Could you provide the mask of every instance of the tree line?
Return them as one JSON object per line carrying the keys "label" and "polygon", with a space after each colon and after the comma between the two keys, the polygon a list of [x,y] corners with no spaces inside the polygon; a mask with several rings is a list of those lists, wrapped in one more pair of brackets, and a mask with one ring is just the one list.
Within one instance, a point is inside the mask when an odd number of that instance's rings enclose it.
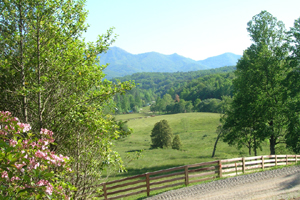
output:
{"label": "tree line", "polygon": [[[222,113],[222,99],[226,97],[226,96],[231,97],[233,92],[232,81],[234,77],[233,72],[226,72],[228,71],[234,70],[234,67],[226,67],[215,70],[205,70],[204,74],[211,73],[211,74],[202,76],[195,79],[184,79],[181,81],[176,81],[172,82],[168,81],[168,83],[164,82],[166,78],[164,74],[159,80],[163,81],[163,84],[157,88],[150,88],[148,89],[139,84],[148,79],[141,78],[136,80],[137,86],[130,91],[129,91],[124,95],[116,95],[114,99],[117,113],[121,113],[138,112],[141,107],[151,105],[151,111],[163,113],[179,113],[196,111],[203,112],[211,112]],[[169,77],[181,73],[168,73]],[[183,74],[189,74],[188,72]],[[203,71],[198,71],[199,73]]]}

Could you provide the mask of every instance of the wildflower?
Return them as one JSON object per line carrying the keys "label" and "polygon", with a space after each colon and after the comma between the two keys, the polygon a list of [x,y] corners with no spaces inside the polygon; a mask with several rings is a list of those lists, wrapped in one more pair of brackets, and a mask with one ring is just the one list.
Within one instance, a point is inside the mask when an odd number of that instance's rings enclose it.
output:
{"label": "wildflower", "polygon": [[18,142],[12,139],[10,141],[10,146],[11,146],[15,147],[18,143]]}

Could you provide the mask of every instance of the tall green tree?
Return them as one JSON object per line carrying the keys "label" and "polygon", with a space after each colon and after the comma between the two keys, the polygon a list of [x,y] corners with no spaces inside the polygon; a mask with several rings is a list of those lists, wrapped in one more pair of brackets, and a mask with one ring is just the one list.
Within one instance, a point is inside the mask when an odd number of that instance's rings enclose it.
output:
{"label": "tall green tree", "polygon": [[288,71],[286,59],[289,53],[286,41],[286,31],[283,23],[266,11],[262,12],[254,16],[248,24],[248,31],[253,42],[251,46],[244,51],[243,57],[239,60],[235,74],[236,78],[233,83],[235,91],[232,104],[231,105],[232,109],[226,113],[224,128],[231,131],[225,131],[224,140],[231,144],[237,144],[246,143],[256,151],[261,141],[268,139],[270,146],[270,154],[275,154],[275,148],[277,144],[285,141],[281,141],[285,134],[284,129],[287,120],[283,114],[283,110],[285,103],[282,99],[285,88],[281,83],[286,77]]}
{"label": "tall green tree", "polygon": [[291,70],[288,75],[284,83],[287,87],[287,88],[284,100],[289,103],[288,104],[286,113],[288,118],[288,125],[286,137],[286,142],[287,146],[292,148],[295,153],[300,153],[300,131],[299,133],[300,127],[300,90],[299,86],[300,74],[300,17],[294,23],[294,27],[290,31],[291,42],[291,47],[292,53],[289,58],[290,62],[289,66]]}
{"label": "tall green tree", "polygon": [[172,145],[172,141],[173,135],[172,131],[169,125],[167,120],[162,120],[159,122],[157,122],[151,132],[151,139],[152,143],[151,147],[154,148],[167,148],[171,146]]}
{"label": "tall green tree", "polygon": [[115,94],[122,93],[131,88],[130,83],[113,83],[103,79],[105,75],[101,72],[107,65],[100,66],[99,53],[105,52],[114,41],[113,30],[109,29],[106,34],[99,36],[95,43],[86,43],[81,39],[82,34],[87,28],[85,21],[88,12],[84,9],[85,0],[41,0],[37,1],[27,0],[1,0],[0,6],[0,110],[9,110],[22,121],[32,124],[33,129],[47,128],[55,132],[56,146],[51,147],[58,152],[72,157],[74,161],[72,167],[74,171],[69,181],[78,188],[73,198],[90,198],[98,188],[91,186],[101,178],[103,169],[120,168],[121,161],[117,154],[110,150],[112,140],[118,137],[118,125],[110,115],[106,115],[103,109]]}

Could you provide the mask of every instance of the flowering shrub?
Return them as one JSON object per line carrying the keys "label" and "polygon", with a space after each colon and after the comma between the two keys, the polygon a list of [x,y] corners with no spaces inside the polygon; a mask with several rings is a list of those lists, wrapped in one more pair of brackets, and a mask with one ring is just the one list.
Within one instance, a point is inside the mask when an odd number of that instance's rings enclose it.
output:
{"label": "flowering shrub", "polygon": [[18,119],[14,117],[12,117],[10,112],[0,111],[0,195],[1,199],[37,199],[47,197],[57,199],[69,199],[65,192],[72,187],[69,183],[65,183],[63,178],[71,171],[69,167],[69,158],[61,155],[57,155],[53,152],[49,150],[49,145],[54,142],[52,131],[45,129],[41,129],[39,138],[34,137],[32,133],[29,132],[31,128],[29,124],[20,123]]}

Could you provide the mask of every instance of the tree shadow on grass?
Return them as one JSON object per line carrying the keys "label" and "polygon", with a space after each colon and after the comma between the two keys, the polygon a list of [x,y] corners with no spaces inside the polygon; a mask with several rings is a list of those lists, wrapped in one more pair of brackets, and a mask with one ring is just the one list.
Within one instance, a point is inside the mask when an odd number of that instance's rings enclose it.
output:
{"label": "tree shadow on grass", "polygon": [[[155,171],[167,169],[175,167],[179,167],[181,165],[166,165],[162,166],[148,167],[146,167],[141,169],[137,169],[127,168],[127,172],[123,173],[116,174],[114,177],[118,177],[122,178],[129,177],[142,174],[149,172],[153,172]],[[177,171],[172,171],[175,172]]]}
{"label": "tree shadow on grass", "polygon": [[211,159],[212,158],[211,155],[202,155],[204,156],[200,156],[197,158],[204,159]]}
{"label": "tree shadow on grass", "polygon": [[125,152],[127,153],[133,153],[137,152],[141,152],[145,149],[142,149],[138,150],[131,150]]}

